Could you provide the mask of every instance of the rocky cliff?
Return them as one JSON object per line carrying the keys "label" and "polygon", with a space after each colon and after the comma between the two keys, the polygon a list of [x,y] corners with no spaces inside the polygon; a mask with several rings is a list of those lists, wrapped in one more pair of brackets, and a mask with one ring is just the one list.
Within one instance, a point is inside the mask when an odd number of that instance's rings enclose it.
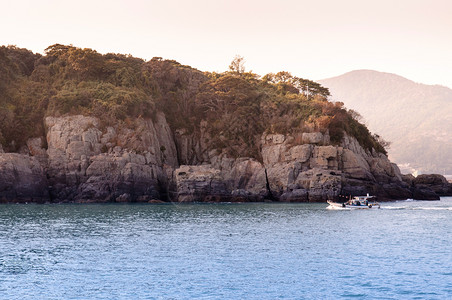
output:
{"label": "rocky cliff", "polygon": [[344,107],[343,103],[328,101],[329,90],[319,84],[283,71],[262,76],[234,67],[239,61],[232,62],[230,71],[219,73],[201,71],[174,61],[155,57],[148,61],[121,54],[101,54],[92,49],[56,44],[47,48],[43,56],[12,46],[0,47],[0,124],[0,201],[76,202],[243,201],[324,201],[342,194],[372,194],[384,199],[424,198],[435,199],[450,188],[441,188],[442,180],[422,181],[401,176],[399,171],[387,158],[384,140],[370,132],[355,113]]}
{"label": "rocky cliff", "polygon": [[263,134],[260,143],[262,161],[247,157],[233,157],[219,150],[211,149],[203,141],[209,136],[201,127],[200,132],[190,134],[180,131],[172,132],[163,114],[159,112],[154,119],[137,118],[131,125],[103,126],[98,118],[79,115],[60,117],[46,117],[47,137],[30,139],[22,154],[12,153],[0,153],[0,198],[2,202],[147,202],[176,201],[180,202],[259,201],[269,200],[291,202],[324,201],[335,198],[341,194],[372,194],[384,199],[438,199],[438,195],[448,194],[450,187],[440,178],[403,178],[397,166],[391,163],[384,154],[363,149],[355,138],[346,135],[339,146],[331,145],[329,135],[318,132],[305,132],[298,136],[278,134]]}
{"label": "rocky cliff", "polygon": [[391,163],[385,155],[365,151],[354,138],[346,136],[341,146],[334,146],[329,144],[329,136],[318,132],[302,133],[301,142],[297,143],[294,137],[280,134],[268,134],[263,136],[261,143],[263,162],[259,162],[254,159],[241,157],[236,159],[214,153],[208,163],[198,166],[190,166],[184,165],[175,170],[175,180],[177,184],[177,200],[182,201],[218,201],[222,199],[242,201],[244,199],[262,201],[264,198],[289,202],[320,202],[336,198],[341,194],[363,194],[370,193],[378,196],[383,199],[404,199],[412,197],[413,192],[410,186],[403,181],[399,170],[396,165]]}
{"label": "rocky cliff", "polygon": [[99,201],[103,202],[114,201],[148,201],[163,198],[168,184],[167,169],[177,168],[177,155],[171,132],[162,113],[158,114],[155,121],[138,118],[131,128],[123,127],[111,127],[101,128],[98,119],[92,117],[76,116],[61,118],[46,117],[48,163],[46,167],[48,180],[51,187],[50,194],[52,200],[61,201]]}

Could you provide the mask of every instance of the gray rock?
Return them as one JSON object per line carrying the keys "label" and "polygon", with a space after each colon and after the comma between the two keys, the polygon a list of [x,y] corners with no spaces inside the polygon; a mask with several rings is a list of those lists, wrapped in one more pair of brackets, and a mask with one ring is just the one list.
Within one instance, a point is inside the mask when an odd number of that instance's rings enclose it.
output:
{"label": "gray rock", "polygon": [[280,198],[280,201],[287,202],[307,202],[308,200],[308,191],[305,189],[292,189],[294,190],[290,190],[283,193]]}
{"label": "gray rock", "polygon": [[306,132],[302,134],[302,141],[303,143],[314,144],[320,144],[324,142],[323,134],[319,132],[306,133]]}
{"label": "gray rock", "polygon": [[182,202],[191,202],[195,201],[202,202],[206,201],[210,202],[223,201],[261,201],[267,196],[265,173],[262,164],[253,159],[246,158],[232,159],[224,155],[213,158],[214,164],[192,166],[183,165],[175,170],[175,179],[177,187],[177,201]]}
{"label": "gray rock", "polygon": [[444,176],[437,174],[422,174],[413,179],[412,182],[414,188],[425,190],[431,189],[433,192],[439,196],[452,196],[452,184],[448,182]]}
{"label": "gray rock", "polygon": [[37,159],[29,156],[13,153],[0,153],[0,202],[46,202],[50,200],[48,190],[48,184],[45,173]]}
{"label": "gray rock", "polygon": [[173,140],[171,132],[163,114],[158,113],[155,121],[140,119],[135,120],[134,129],[127,128],[123,126],[109,127],[101,131],[99,119],[84,116],[52,117],[46,118],[48,150],[47,148],[48,163],[47,167],[52,196],[55,201],[97,202],[114,201],[147,201],[160,198],[167,193],[168,179],[162,170],[168,166],[173,168],[178,165],[176,147]]}
{"label": "gray rock", "polygon": [[[385,199],[401,199],[422,196],[432,198],[438,193],[449,194],[449,188],[441,178],[409,178],[400,174],[400,170],[384,155],[363,149],[356,140],[346,134],[341,145],[330,145],[328,133],[306,132],[294,136],[279,134],[263,134],[260,140],[262,161],[246,157],[231,157],[210,146],[205,121],[196,131],[177,130],[173,135],[162,113],[157,113],[155,120],[136,119],[130,127],[119,124],[108,127],[101,127],[99,119],[84,116],[46,117],[47,139],[47,151],[43,139],[30,139],[27,143],[27,154],[24,162],[19,162],[19,157],[12,157],[12,164],[3,163],[0,175],[4,180],[0,194],[6,199],[45,199],[50,195],[53,201],[98,202],[157,202],[163,200],[186,202],[249,201],[262,201],[268,199],[290,202],[311,201],[324,201],[335,198],[342,194],[373,194]],[[16,174],[34,174],[23,175],[22,186],[14,183]]]}
{"label": "gray rock", "polygon": [[221,177],[220,170],[213,168],[209,165],[189,166],[183,165],[174,171],[177,185],[177,201],[182,202],[210,202],[217,199],[227,199],[230,195],[230,194],[225,183]]}

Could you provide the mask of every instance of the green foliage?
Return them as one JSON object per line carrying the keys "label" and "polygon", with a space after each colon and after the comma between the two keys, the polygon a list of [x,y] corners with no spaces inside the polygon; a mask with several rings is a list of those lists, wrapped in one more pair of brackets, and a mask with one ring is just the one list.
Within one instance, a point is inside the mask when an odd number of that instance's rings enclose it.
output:
{"label": "green foliage", "polygon": [[352,111],[348,111],[344,108],[342,102],[330,103],[332,102],[324,102],[322,105],[322,111],[324,116],[328,117],[328,121],[324,125],[329,129],[330,137],[332,142],[338,144],[341,142],[345,132],[356,138],[362,147],[369,150],[375,149],[378,152],[386,154],[385,146],[389,146],[388,142],[379,143],[383,141],[378,135],[373,136],[365,125],[359,122],[360,116],[357,112]]}
{"label": "green foliage", "polygon": [[310,80],[301,78],[294,76],[290,73],[285,71],[282,71],[275,74],[271,73],[266,75],[261,79],[265,82],[269,82],[275,84],[279,92],[283,94],[289,92],[298,94],[299,93],[303,94],[307,98],[305,99],[311,100],[317,96],[326,97],[330,96],[329,89],[322,86],[318,83]]}
{"label": "green foliage", "polygon": [[98,117],[102,120],[112,123],[116,120],[123,120],[127,117],[151,117],[154,110],[154,103],[148,95],[141,90],[134,88],[127,88],[123,86],[116,86],[110,83],[94,81],[83,81],[78,83],[73,81],[68,81],[50,100],[47,112],[48,115],[69,114],[78,114],[93,115]]}
{"label": "green foliage", "polygon": [[0,47],[0,141],[6,151],[16,151],[27,141],[25,140],[34,135],[40,135],[43,133],[41,107],[45,105],[40,88],[27,79],[33,69],[34,61],[40,57],[25,49],[18,48],[14,46],[3,47]]}
{"label": "green foliage", "polygon": [[196,105],[198,113],[198,119],[206,120],[208,124],[208,130],[213,139],[209,142],[213,145],[223,145],[231,155],[237,156],[257,156],[258,151],[258,139],[264,130],[264,123],[261,117],[261,102],[264,98],[266,94],[259,90],[256,84],[245,79],[243,77],[227,74],[214,80],[208,81],[202,86],[196,98]]}
{"label": "green foliage", "polygon": [[365,126],[359,123],[359,114],[345,110],[340,103],[328,102],[329,91],[316,82],[294,76],[284,71],[273,74],[268,74],[261,78],[252,72],[245,72],[242,57],[236,57],[230,67],[230,71],[222,73],[202,72],[174,61],[156,57],[147,62],[127,55],[109,53],[103,55],[91,49],[83,49],[68,45],[55,44],[47,48],[43,56],[12,46],[0,47],[0,141],[6,151],[17,151],[30,137],[44,135],[43,118],[48,115],[82,114],[96,116],[107,125],[122,122],[128,127],[136,117],[152,118],[158,110],[163,111],[172,129],[183,129],[184,133],[199,135],[201,131],[207,131],[210,137],[206,142],[211,149],[221,149],[233,156],[249,156],[260,159],[260,138],[264,132],[296,135],[305,130],[329,131],[333,143],[340,143],[345,132],[357,138],[364,147],[385,153],[385,143],[380,137],[371,135]]}
{"label": "green foliage", "polygon": [[46,48],[46,56],[36,55],[27,50],[14,47],[0,47],[0,110],[2,143],[6,151],[15,151],[23,145],[29,137],[44,134],[43,119],[47,115],[82,114],[96,116],[107,123],[111,123],[131,117],[152,117],[155,113],[155,97],[157,84],[149,73],[143,68],[144,60],[120,54],[111,54],[102,55],[91,49],[83,49],[72,46],[56,44]]}
{"label": "green foliage", "polygon": [[187,66],[184,66],[172,60],[164,60],[158,57],[156,57],[143,64],[143,69],[153,81],[152,92],[156,101],[156,107],[164,112],[167,119],[173,128],[184,128],[191,132],[193,132],[198,123],[197,113],[197,109],[194,101],[201,85],[208,80],[207,75],[197,70]]}

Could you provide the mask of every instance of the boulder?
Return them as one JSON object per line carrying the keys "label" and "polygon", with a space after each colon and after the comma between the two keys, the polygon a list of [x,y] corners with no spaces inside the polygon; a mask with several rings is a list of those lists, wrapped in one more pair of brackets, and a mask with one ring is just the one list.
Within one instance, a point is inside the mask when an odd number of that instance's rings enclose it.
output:
{"label": "boulder", "polygon": [[210,202],[229,198],[230,194],[225,183],[222,179],[220,170],[213,168],[209,165],[191,166],[183,165],[175,170],[175,175],[177,187],[177,202]]}
{"label": "boulder", "polygon": [[44,171],[39,162],[36,158],[15,153],[0,153],[0,202],[46,202],[50,200],[49,196],[47,179]]}
{"label": "boulder", "polygon": [[452,196],[452,184],[448,182],[444,176],[437,174],[422,174],[413,179],[412,183],[414,187],[423,190],[430,189],[439,196]]}
{"label": "boulder", "polygon": [[283,193],[280,198],[280,201],[285,202],[306,202],[309,200],[308,197],[308,191],[305,189],[292,189]]}
{"label": "boulder", "polygon": [[424,186],[417,186],[417,187],[413,189],[413,194],[412,198],[415,200],[440,200],[440,198],[433,190],[428,187]]}
{"label": "boulder", "polygon": [[224,155],[213,159],[214,164],[200,165],[196,166],[192,165],[183,165],[174,171],[175,175],[177,201],[182,202],[207,202],[230,201],[240,202],[255,201],[263,201],[267,195],[265,171],[262,164],[253,159],[247,158],[232,159]]}

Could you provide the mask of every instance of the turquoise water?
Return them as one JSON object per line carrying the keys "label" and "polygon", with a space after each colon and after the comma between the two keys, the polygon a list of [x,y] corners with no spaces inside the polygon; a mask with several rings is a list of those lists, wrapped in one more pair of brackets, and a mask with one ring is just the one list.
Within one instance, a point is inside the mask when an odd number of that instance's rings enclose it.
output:
{"label": "turquoise water", "polygon": [[195,205],[133,205],[129,204],[95,205],[0,205],[0,299],[346,299],[350,298],[381,299],[452,299],[452,197],[440,201],[430,202],[425,201],[384,203],[381,210],[326,210],[326,204],[229,204]]}

